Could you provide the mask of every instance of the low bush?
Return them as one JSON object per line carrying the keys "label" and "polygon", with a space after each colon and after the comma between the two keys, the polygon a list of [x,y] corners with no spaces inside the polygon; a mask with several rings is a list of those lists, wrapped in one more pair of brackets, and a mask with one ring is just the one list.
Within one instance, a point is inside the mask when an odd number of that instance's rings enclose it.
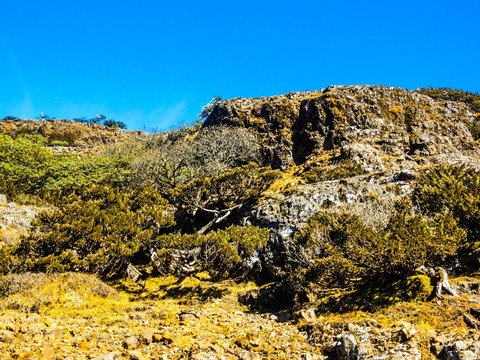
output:
{"label": "low bush", "polygon": [[115,188],[104,186],[90,186],[77,190],[63,201],[57,209],[40,213],[34,222],[35,230],[27,237],[23,238],[17,248],[13,251],[10,263],[4,265],[10,270],[17,272],[30,271],[52,272],[79,271],[98,274],[101,278],[109,278],[114,276],[138,253],[142,246],[150,242],[152,237],[158,235],[163,228],[173,225],[173,216],[166,214],[167,203],[159,194],[147,187],[138,189],[130,193],[124,193]]}
{"label": "low bush", "polygon": [[57,191],[68,193],[78,187],[94,184],[109,184],[115,186],[123,186],[128,182],[130,172],[129,167],[130,161],[128,156],[82,156],[71,154],[53,154],[45,145],[45,139],[40,136],[13,139],[5,135],[0,135],[0,190],[13,198],[19,193],[40,195]]}
{"label": "low bush", "polygon": [[231,226],[223,230],[212,231],[205,235],[191,234],[180,234],[180,233],[164,235],[160,236],[152,245],[156,250],[160,258],[160,262],[165,268],[163,272],[166,275],[171,275],[168,273],[169,261],[169,255],[172,250],[190,250],[197,249],[192,259],[197,272],[204,271],[208,271],[213,279],[221,279],[240,276],[249,271],[254,264],[257,252],[261,250],[265,247],[268,240],[268,230],[259,228],[254,226]]}
{"label": "low bush", "polygon": [[361,165],[355,163],[348,159],[344,159],[333,163],[329,165],[313,167],[300,175],[309,183],[317,182],[347,178],[364,174],[364,170],[362,169]]}
{"label": "low bush", "polygon": [[413,199],[415,203],[423,212],[429,216],[437,216],[437,214],[449,213],[452,218],[457,222],[459,227],[465,230],[467,234],[467,240],[466,247],[467,251],[480,252],[480,173],[474,169],[463,166],[438,166],[425,172],[419,177],[418,182],[413,194]]}
{"label": "low bush", "polygon": [[456,256],[463,245],[466,237],[465,231],[459,227],[452,213],[439,214],[431,219],[424,218],[421,214],[415,213],[411,201],[405,200],[397,203],[386,228],[378,233],[363,223],[358,215],[347,213],[335,213],[321,212],[311,217],[307,225],[299,230],[295,237],[295,253],[290,255],[292,274],[288,280],[292,289],[296,291],[313,287],[328,288],[337,287],[346,288],[367,283],[388,283],[414,275],[415,269],[422,265],[435,266],[448,264]]}

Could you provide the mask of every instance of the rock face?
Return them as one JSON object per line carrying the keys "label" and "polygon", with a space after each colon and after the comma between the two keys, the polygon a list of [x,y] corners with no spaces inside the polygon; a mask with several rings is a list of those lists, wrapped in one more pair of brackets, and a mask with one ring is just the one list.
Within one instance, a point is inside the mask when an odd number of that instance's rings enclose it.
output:
{"label": "rock face", "polygon": [[34,220],[38,213],[45,209],[37,207],[18,205],[12,202],[7,202],[6,195],[0,194],[0,246],[3,244],[12,244],[19,240],[20,235],[26,235],[31,226],[31,222]]}
{"label": "rock face", "polygon": [[468,106],[460,102],[438,101],[426,95],[400,88],[361,85],[363,86],[331,86],[323,90],[314,92],[294,92],[279,96],[259,98],[240,98],[222,101],[216,105],[205,122],[204,127],[222,125],[245,127],[256,133],[262,145],[261,149],[264,165],[282,169],[309,169],[341,161],[347,161],[360,169],[363,175],[342,176],[336,180],[325,180],[305,185],[294,185],[291,191],[278,193],[262,199],[246,217],[247,222],[271,229],[271,241],[262,257],[263,268],[268,274],[267,281],[281,277],[277,270],[282,264],[283,254],[288,253],[291,239],[296,230],[308,221],[311,215],[325,208],[335,211],[348,211],[358,214],[365,223],[378,230],[385,226],[395,198],[410,193],[417,173],[427,166],[444,163],[466,164],[480,169],[480,152],[471,131],[476,116]]}
{"label": "rock face", "polygon": [[260,98],[240,98],[223,101],[217,104],[203,126],[228,125],[250,128],[257,133],[263,144],[262,153],[265,164],[284,169],[291,165],[304,163],[310,156],[326,151],[337,151],[341,156],[359,162],[369,170],[382,169],[385,157],[396,158],[407,155],[414,155],[441,158],[442,154],[460,157],[473,150],[475,142],[469,129],[475,118],[475,114],[463,103],[443,101],[436,101],[428,96],[398,88],[379,86],[332,86],[317,92],[293,92],[285,95]]}

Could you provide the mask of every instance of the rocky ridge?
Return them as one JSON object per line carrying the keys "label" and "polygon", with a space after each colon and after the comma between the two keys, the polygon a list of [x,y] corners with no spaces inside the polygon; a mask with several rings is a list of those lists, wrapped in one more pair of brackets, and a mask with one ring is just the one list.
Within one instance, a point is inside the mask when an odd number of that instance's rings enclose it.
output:
{"label": "rocky ridge", "polygon": [[331,86],[323,90],[314,92],[293,92],[285,95],[259,98],[239,98],[221,101],[215,107],[203,126],[228,125],[246,127],[257,133],[263,144],[263,156],[265,163],[284,169],[295,164],[302,164],[313,156],[328,151],[360,163],[368,171],[384,171],[390,166],[400,169],[407,155],[426,157],[428,162],[455,161],[472,161],[478,164],[478,151],[469,128],[475,120],[475,115],[467,105],[459,102],[437,101],[428,96],[398,88],[379,86],[357,85],[359,86]]}
{"label": "rocky ridge", "polygon": [[82,151],[91,150],[95,147],[107,144],[113,144],[135,139],[140,140],[146,138],[146,133],[142,131],[131,131],[115,128],[110,128],[103,125],[94,123],[84,124],[69,120],[51,119],[53,120],[0,120],[0,134],[5,134],[14,138],[24,135],[42,135],[50,146],[54,147],[54,152]]}

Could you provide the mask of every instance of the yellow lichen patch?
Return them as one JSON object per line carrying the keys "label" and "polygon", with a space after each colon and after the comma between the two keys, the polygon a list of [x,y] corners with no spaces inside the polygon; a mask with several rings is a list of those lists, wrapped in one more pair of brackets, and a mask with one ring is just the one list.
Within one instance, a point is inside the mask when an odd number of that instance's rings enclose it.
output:
{"label": "yellow lichen patch", "polygon": [[262,194],[265,196],[272,196],[278,194],[287,190],[290,188],[297,186],[305,182],[301,177],[296,175],[298,170],[297,166],[293,166],[286,170],[281,173],[281,177],[271,184],[269,188]]}
{"label": "yellow lichen patch", "polygon": [[395,106],[390,108],[390,111],[398,115],[404,113],[403,108],[399,105],[395,105]]}

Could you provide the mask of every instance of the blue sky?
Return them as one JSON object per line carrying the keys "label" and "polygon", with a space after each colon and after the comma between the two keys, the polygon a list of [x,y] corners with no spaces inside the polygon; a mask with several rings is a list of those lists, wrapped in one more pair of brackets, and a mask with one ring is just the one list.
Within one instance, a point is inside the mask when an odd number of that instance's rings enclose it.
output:
{"label": "blue sky", "polygon": [[33,119],[43,112],[56,118],[93,117],[99,113],[127,124],[129,129],[165,130],[195,121],[202,106],[217,93],[224,98],[269,96],[293,91],[316,90],[330,85],[363,84],[381,84],[411,89],[430,86],[438,87],[445,86],[475,92],[480,91],[480,32],[478,26],[480,0],[437,1],[390,0],[378,1],[302,1],[166,1],[38,0],[8,1],[0,1],[2,20],[0,31],[0,118],[9,115]]}

